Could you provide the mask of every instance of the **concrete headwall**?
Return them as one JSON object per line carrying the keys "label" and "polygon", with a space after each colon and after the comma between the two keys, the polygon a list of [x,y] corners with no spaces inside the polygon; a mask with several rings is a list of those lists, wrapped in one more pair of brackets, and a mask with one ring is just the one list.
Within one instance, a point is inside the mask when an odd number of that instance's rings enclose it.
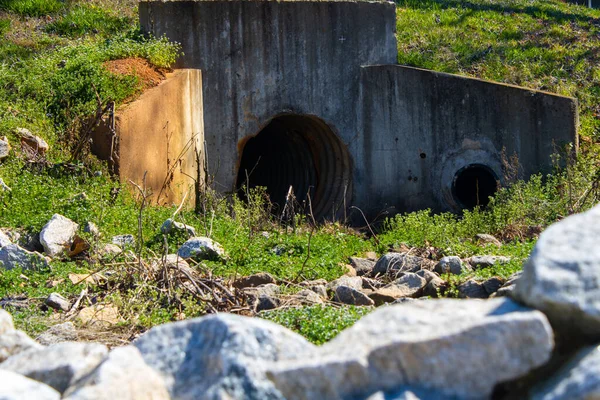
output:
{"label": "concrete headwall", "polygon": [[234,0],[219,1],[142,2],[139,7],[141,25],[146,31],[158,36],[166,35],[169,39],[182,43],[185,56],[179,60],[178,66],[198,68],[203,71],[204,114],[209,172],[215,175],[217,190],[229,191],[235,188],[237,170],[246,138],[259,133],[275,116],[290,114],[319,117],[346,146],[362,134],[357,118],[360,65],[393,63],[397,61],[395,5],[387,2],[332,1],[258,1]]}
{"label": "concrete headwall", "polygon": [[[131,188],[130,180],[141,186],[146,172],[146,186],[152,193],[152,202],[160,204],[178,204],[186,194],[190,204],[194,203],[196,196],[195,180],[203,180],[203,137],[204,133],[202,113],[202,76],[199,70],[183,69],[167,75],[166,79],[156,87],[147,90],[136,100],[118,109],[115,115],[115,131],[117,140],[113,156],[121,181]],[[110,155],[111,132],[106,123],[96,131],[92,150],[102,158],[108,159]]]}
{"label": "concrete headwall", "polygon": [[509,158],[516,154],[520,165],[519,172],[523,179],[534,173],[551,170],[551,156],[567,143],[577,144],[577,104],[575,99],[517,87],[437,72],[395,65],[363,67],[361,76],[362,132],[352,146],[352,155],[361,161],[354,174],[355,186],[362,187],[354,199],[355,203],[366,205],[371,215],[388,206],[404,212],[429,207],[438,210],[460,209],[452,193],[452,184],[457,172],[462,168],[472,164],[487,166],[501,182],[505,173],[502,161],[502,152]]}

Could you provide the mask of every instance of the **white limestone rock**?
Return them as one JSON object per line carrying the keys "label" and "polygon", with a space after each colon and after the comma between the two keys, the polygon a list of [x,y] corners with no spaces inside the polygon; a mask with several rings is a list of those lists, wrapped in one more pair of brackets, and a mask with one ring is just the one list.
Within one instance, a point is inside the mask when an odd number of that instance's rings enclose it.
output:
{"label": "white limestone rock", "polygon": [[59,400],[61,396],[57,391],[48,386],[13,372],[5,370],[0,370],[0,400],[25,400],[29,399],[34,400]]}
{"label": "white limestone rock", "polygon": [[0,138],[0,161],[1,161],[8,157],[10,153],[11,147],[9,143],[8,139],[5,135],[4,137]]}
{"label": "white limestone rock", "polygon": [[1,308],[0,309],[0,335],[4,334],[6,332],[14,329],[13,319],[12,318],[11,314],[10,314]]}
{"label": "white limestone rock", "polygon": [[8,245],[12,243],[12,242],[9,236],[1,230],[0,231],[0,248],[1,248]]}
{"label": "white limestone rock", "polygon": [[264,370],[268,362],[272,362],[310,356],[317,348],[301,336],[279,325],[264,320],[228,314],[218,314],[164,325],[153,328],[133,343],[140,351],[146,363],[162,375],[172,398],[184,400],[189,399],[269,399],[282,400],[283,396],[264,375]]}
{"label": "white limestone rock", "polygon": [[220,244],[207,237],[193,237],[184,243],[178,250],[178,255],[185,260],[191,258],[198,261],[206,259],[225,258],[226,256],[224,249],[222,248]]}
{"label": "white limestone rock", "polygon": [[54,214],[42,229],[40,233],[40,242],[44,248],[44,251],[48,256],[53,257],[59,256],[69,249],[74,239],[79,226],[78,224],[67,218],[59,214]]}
{"label": "white limestone rock", "polygon": [[25,333],[20,330],[10,329],[0,334],[0,364],[10,357],[11,357],[26,351],[43,349],[44,347],[32,339]]}
{"label": "white limestone rock", "polygon": [[497,383],[520,377],[548,360],[553,347],[553,334],[549,323],[542,313],[521,306],[507,298],[491,300],[423,300],[379,308],[321,347],[318,354],[296,360],[274,363],[266,374],[287,399],[335,399],[363,398],[379,391],[392,392],[411,385],[438,392],[442,395],[468,399],[488,398]]}

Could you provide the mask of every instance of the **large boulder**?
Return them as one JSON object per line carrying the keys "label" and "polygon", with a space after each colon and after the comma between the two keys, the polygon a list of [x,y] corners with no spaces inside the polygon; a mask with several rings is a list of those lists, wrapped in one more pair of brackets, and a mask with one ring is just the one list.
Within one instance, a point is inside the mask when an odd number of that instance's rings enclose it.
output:
{"label": "large boulder", "polygon": [[534,400],[562,400],[585,399],[600,399],[600,349],[596,346],[590,346],[580,350],[566,363],[557,371],[545,381],[532,389],[530,398]]}
{"label": "large boulder", "polygon": [[178,250],[177,254],[184,259],[188,259],[190,258],[198,261],[206,259],[217,259],[226,257],[225,251],[223,249],[220,244],[207,237],[193,237],[185,242]]}
{"label": "large boulder", "polygon": [[14,329],[14,326],[12,316],[7,312],[1,308],[0,309],[0,335],[4,334],[6,332]]}
{"label": "large boulder", "polygon": [[273,364],[267,375],[287,399],[331,399],[364,398],[379,391],[392,392],[413,385],[459,398],[489,398],[497,383],[520,377],[549,359],[554,344],[550,325],[542,313],[522,306],[506,298],[491,300],[424,300],[380,308],[362,319],[321,348],[317,355]]}
{"label": "large boulder", "polygon": [[512,295],[521,302],[545,313],[554,327],[560,332],[570,336],[583,336],[595,341],[600,340],[600,205],[584,213],[571,216],[551,226],[542,233],[535,247],[523,268],[523,272],[517,283]]}
{"label": "large boulder", "polygon": [[126,346],[112,350],[104,361],[91,373],[78,381],[65,392],[63,399],[67,400],[145,400],[149,399],[156,400],[166,400],[170,399],[165,383],[161,376],[144,362],[138,350],[132,346]]}
{"label": "large boulder", "polygon": [[108,350],[104,345],[91,343],[63,342],[44,348],[25,351],[13,356],[0,364],[0,369],[12,371],[48,385],[62,393],[73,383],[89,373],[107,356]]}
{"label": "large boulder", "polygon": [[40,242],[44,248],[44,252],[51,257],[61,256],[65,251],[68,251],[74,239],[79,226],[78,224],[67,218],[59,214],[54,214],[42,229],[40,233]]}
{"label": "large boulder", "polygon": [[0,400],[22,400],[26,399],[39,400],[59,400],[61,396],[57,391],[48,386],[13,372],[4,370],[0,370]]}
{"label": "large boulder", "polygon": [[25,270],[43,268],[48,266],[48,261],[40,253],[27,251],[16,244],[10,244],[0,248],[0,268],[8,270],[16,268],[21,268]]}
{"label": "large boulder", "polygon": [[0,363],[11,357],[26,351],[41,349],[44,347],[32,339],[25,333],[19,330],[10,329],[0,334]]}
{"label": "large boulder", "polygon": [[267,363],[310,356],[314,352],[316,347],[297,334],[271,322],[228,314],[218,314],[159,326],[152,329],[133,343],[140,351],[146,363],[160,373],[164,378],[171,396],[178,399],[284,399],[282,395],[264,375]]}

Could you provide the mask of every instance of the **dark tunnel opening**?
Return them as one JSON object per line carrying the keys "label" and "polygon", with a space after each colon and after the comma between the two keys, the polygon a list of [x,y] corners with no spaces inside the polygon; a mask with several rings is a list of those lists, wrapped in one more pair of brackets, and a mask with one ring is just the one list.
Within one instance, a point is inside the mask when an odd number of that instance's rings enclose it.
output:
{"label": "dark tunnel opening", "polygon": [[247,140],[243,148],[237,177],[236,186],[239,191],[247,182],[250,189],[259,186],[265,187],[270,199],[279,211],[283,208],[290,185],[297,200],[304,204],[310,195],[313,216],[318,219],[329,218],[338,219],[351,192],[351,162],[346,148],[326,123],[316,117],[301,115],[282,115],[275,118],[255,136]]}
{"label": "dark tunnel opening", "polygon": [[471,164],[462,168],[455,174],[452,186],[452,194],[456,202],[463,208],[468,209],[472,209],[478,206],[486,206],[489,202],[489,197],[494,195],[497,189],[498,183],[498,179],[495,173],[488,166],[481,164]]}

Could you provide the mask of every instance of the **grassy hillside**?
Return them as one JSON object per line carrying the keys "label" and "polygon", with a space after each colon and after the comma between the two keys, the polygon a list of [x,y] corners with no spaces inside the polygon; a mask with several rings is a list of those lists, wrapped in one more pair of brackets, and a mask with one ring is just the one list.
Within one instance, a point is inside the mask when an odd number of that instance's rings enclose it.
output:
{"label": "grassy hillside", "polygon": [[[208,300],[196,298],[181,288],[172,288],[142,269],[152,257],[174,251],[185,238],[161,236],[160,224],[175,213],[175,208],[140,208],[140,200],[111,176],[107,167],[85,151],[73,157],[90,115],[111,100],[120,105],[143,90],[144,83],[137,74],[114,74],[107,66],[108,60],[141,57],[157,68],[169,68],[179,53],[179,46],[160,38],[143,38],[136,23],[136,2],[113,0],[75,1],[41,0],[0,0],[0,137],[7,136],[15,150],[0,166],[0,176],[12,191],[0,191],[0,227],[20,233],[22,242],[35,235],[54,213],[62,214],[82,225],[92,220],[104,235],[98,240],[86,235],[92,249],[75,259],[53,260],[50,268],[39,271],[0,271],[0,300],[15,316],[20,327],[34,334],[62,317],[40,305],[50,292],[59,292],[74,301],[84,285],[71,283],[69,273],[112,272],[109,284],[88,285],[88,301],[116,305],[123,319],[115,329],[125,337],[158,323],[205,313]],[[577,161],[549,176],[539,176],[501,189],[485,210],[477,209],[459,216],[449,214],[433,215],[427,211],[398,216],[383,223],[374,235],[335,223],[313,226],[309,217],[297,215],[294,226],[284,226],[265,210],[268,205],[262,192],[255,192],[249,204],[208,193],[201,212],[182,211],[175,217],[222,244],[229,254],[227,261],[212,261],[196,266],[206,279],[232,277],[265,270],[288,283],[287,291],[299,290],[295,283],[303,279],[333,279],[341,275],[348,256],[360,256],[369,250],[382,254],[390,249],[411,248],[426,250],[435,257],[446,255],[502,254],[514,257],[510,265],[478,271],[476,277],[507,276],[518,270],[534,245],[539,229],[574,212],[584,210],[599,200],[600,172],[600,70],[598,66],[600,31],[600,12],[557,1],[408,0],[397,2],[399,63],[505,82],[578,97],[581,107],[581,151]],[[309,309],[271,312],[268,317],[300,331],[318,343],[328,339],[334,331],[360,317],[362,309]],[[30,160],[19,150],[16,128],[25,128],[49,142],[50,150],[44,159]],[[139,243],[127,254],[107,259],[96,251],[116,234],[135,234]],[[473,239],[477,233],[492,233],[505,243],[501,248],[480,245]],[[456,278],[455,284],[470,277],[466,275]]]}

